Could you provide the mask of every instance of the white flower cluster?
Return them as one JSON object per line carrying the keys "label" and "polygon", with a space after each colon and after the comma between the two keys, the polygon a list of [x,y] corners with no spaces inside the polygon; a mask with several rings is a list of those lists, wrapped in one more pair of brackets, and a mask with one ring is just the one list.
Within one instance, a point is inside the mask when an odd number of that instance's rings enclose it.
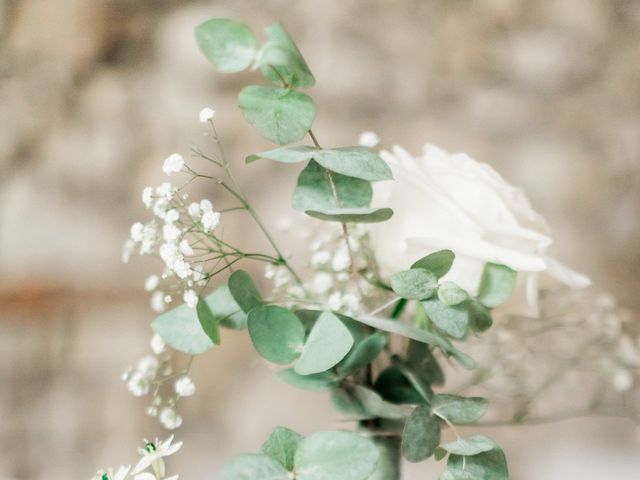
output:
{"label": "white flower cluster", "polygon": [[157,439],[153,442],[145,441],[145,448],[138,448],[138,452],[142,457],[132,470],[131,465],[121,466],[116,469],[99,470],[91,480],[124,480],[129,474],[136,480],[178,480],[179,475],[166,476],[166,470],[164,458],[176,453],[182,446],[182,442],[173,443],[173,435],[166,440],[161,442]]}
{"label": "white flower cluster", "polygon": [[[167,351],[165,343],[158,334],[154,334],[150,342],[151,349],[154,355],[148,354],[143,357],[123,374],[123,379],[126,383],[129,390],[134,396],[144,396],[152,392],[153,396],[152,402],[146,411],[150,416],[157,417],[161,425],[168,430],[178,429],[182,424],[183,420],[176,410],[177,402],[183,397],[192,396],[195,392],[196,387],[185,371],[174,373],[171,354]],[[172,389],[166,398],[162,394],[161,387],[174,379]]]}

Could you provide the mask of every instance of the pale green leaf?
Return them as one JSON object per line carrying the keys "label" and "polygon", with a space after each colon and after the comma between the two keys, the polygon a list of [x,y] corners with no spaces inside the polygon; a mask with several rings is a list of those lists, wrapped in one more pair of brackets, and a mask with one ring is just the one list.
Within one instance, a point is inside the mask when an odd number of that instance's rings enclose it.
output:
{"label": "pale green leaf", "polygon": [[201,354],[213,348],[214,344],[202,327],[195,308],[192,308],[185,304],[181,305],[158,316],[151,324],[154,331],[170,346],[176,350],[193,355]]}
{"label": "pale green leaf", "polygon": [[211,311],[216,321],[223,327],[234,329],[246,329],[247,315],[240,307],[231,294],[227,284],[223,284],[203,299],[205,300]]}
{"label": "pale green leaf", "polygon": [[378,332],[368,336],[363,340],[355,345],[355,346],[338,367],[338,371],[341,376],[346,376],[350,375],[366,365],[374,361],[387,345],[387,338],[385,334]]}
{"label": "pale green leaf", "polygon": [[315,116],[315,108],[312,100],[308,95],[298,92],[280,88],[257,86],[248,86],[241,91],[239,97],[239,106],[248,122],[254,126],[262,135],[276,144],[283,145],[301,140],[307,133],[311,127]]}
{"label": "pale green leaf", "polygon": [[466,301],[469,297],[467,292],[455,283],[450,281],[444,281],[438,288],[438,299],[443,303],[447,305],[452,306],[460,304]]}
{"label": "pale green leaf", "polygon": [[292,386],[303,389],[312,390],[322,390],[330,388],[336,385],[339,379],[332,373],[328,371],[309,375],[301,375],[295,372],[294,368],[288,368],[277,373],[278,377],[286,383]]}
{"label": "pale green leaf", "polygon": [[431,347],[426,344],[410,339],[407,351],[407,363],[423,382],[429,385],[442,385],[444,382],[444,374],[437,360],[431,351]]}
{"label": "pale green leaf", "polygon": [[294,368],[296,372],[301,375],[309,375],[325,371],[338,364],[346,355],[353,345],[354,340],[346,326],[332,312],[323,312],[314,325],[304,345],[301,355]]}
{"label": "pale green leaf", "polygon": [[391,278],[391,285],[394,291],[400,296],[407,299],[423,300],[431,297],[438,286],[437,277],[431,272],[425,269],[419,268],[413,268],[413,269],[396,273]]}
{"label": "pale green leaf", "polygon": [[487,263],[484,268],[479,287],[478,300],[484,305],[490,308],[494,308],[508,300],[512,293],[516,282],[517,272],[506,266],[491,263]]}
{"label": "pale green leaf", "polygon": [[487,400],[481,397],[465,397],[447,394],[437,394],[432,401],[432,406],[434,413],[449,420],[451,423],[462,424],[473,422],[477,420],[485,414],[488,406]]}
{"label": "pale green leaf", "polygon": [[291,480],[289,472],[275,459],[263,454],[249,454],[236,457],[226,463],[220,476],[220,480]]}
{"label": "pale green leaf", "polygon": [[365,147],[345,147],[341,148],[320,150],[313,155],[314,160],[323,167],[333,172],[348,176],[370,181],[388,180],[393,178],[391,169],[377,153],[370,149]]}
{"label": "pale green leaf", "polygon": [[256,63],[256,67],[261,68],[263,74],[268,78],[278,85],[282,85],[283,80],[290,87],[296,87],[307,88],[311,87],[315,84],[315,80],[307,64],[293,40],[283,27],[279,24],[274,24],[266,28],[268,40],[261,48]]}
{"label": "pale green leaf", "polygon": [[288,364],[294,361],[299,356],[305,337],[305,330],[299,319],[290,311],[282,307],[271,305],[254,308],[249,314],[248,321],[248,330],[252,341],[258,353],[267,360],[277,364]]}
{"label": "pale green leaf", "polygon": [[440,442],[441,431],[440,420],[431,413],[429,406],[425,405],[419,405],[414,410],[406,422],[402,435],[402,452],[404,457],[411,462],[419,462],[431,456]]}
{"label": "pale green leaf", "polygon": [[368,388],[361,385],[355,385],[353,388],[353,393],[355,397],[359,402],[367,413],[373,417],[393,419],[403,419],[409,416],[413,409],[405,405],[397,405],[386,401],[376,392]]}
{"label": "pale green leaf", "polygon": [[261,446],[261,452],[277,460],[288,470],[293,470],[294,466],[294,456],[299,444],[302,440],[303,436],[294,431],[284,427],[277,427],[271,434],[265,443]]}
{"label": "pale green leaf", "polygon": [[468,438],[458,438],[457,440],[441,445],[441,448],[452,454],[467,456],[472,456],[484,452],[490,451],[498,447],[495,442],[489,438],[482,435],[476,435]]}
{"label": "pale green leaf", "polygon": [[456,339],[461,339],[465,337],[468,331],[469,325],[469,317],[468,310],[466,305],[461,305],[449,306],[437,299],[427,300],[422,302],[425,311],[431,321],[439,328],[447,334]]}
{"label": "pale green leaf", "polygon": [[196,308],[196,312],[202,328],[203,330],[216,346],[220,344],[220,335],[218,322],[207,303],[202,298],[198,298]]}
{"label": "pale green leaf", "polygon": [[460,479],[465,480],[469,479],[476,480],[508,480],[509,477],[507,463],[503,452],[498,446],[492,450],[487,452],[483,452],[473,456],[449,455],[448,462],[448,469],[453,475],[456,480]]}
{"label": "pale green leaf", "polygon": [[295,455],[296,480],[366,480],[373,473],[379,458],[379,452],[371,441],[355,433],[340,431],[316,433],[306,438],[301,442]]}
{"label": "pale green leaf", "polygon": [[307,210],[306,213],[310,216],[321,220],[345,223],[376,223],[385,221],[392,217],[394,211],[389,208],[337,208],[335,209],[329,209],[321,211]]}
{"label": "pale green leaf", "polygon": [[195,30],[196,39],[199,47],[207,59],[213,63],[220,71],[229,73],[241,71],[249,66],[253,61],[256,51],[256,40],[255,36],[249,27],[234,20],[220,18],[209,20],[199,25]]}
{"label": "pale green leaf", "polygon": [[262,305],[263,301],[260,293],[250,276],[246,271],[238,270],[231,274],[228,281],[228,286],[230,293],[235,301],[245,313],[249,313],[253,309]]}
{"label": "pale green leaf", "polygon": [[432,272],[439,278],[443,277],[450,269],[455,258],[454,253],[450,250],[441,250],[428,255],[415,262],[410,268],[423,268]]}
{"label": "pale green leaf", "polygon": [[313,157],[314,153],[318,151],[315,147],[303,145],[290,147],[283,147],[260,153],[248,156],[246,160],[246,164],[261,158],[284,163],[298,163],[309,160]]}

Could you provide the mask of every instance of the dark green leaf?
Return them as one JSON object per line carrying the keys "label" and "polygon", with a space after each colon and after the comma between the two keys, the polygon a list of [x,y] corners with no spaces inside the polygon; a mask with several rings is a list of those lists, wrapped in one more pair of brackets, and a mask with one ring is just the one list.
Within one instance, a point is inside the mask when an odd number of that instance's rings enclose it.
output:
{"label": "dark green leaf", "polygon": [[471,328],[476,332],[481,332],[485,331],[491,327],[493,320],[490,311],[484,306],[478,302],[473,299],[468,305],[470,324]]}
{"label": "dark green leaf", "polygon": [[410,339],[407,351],[407,363],[425,384],[432,385],[442,385],[444,382],[444,374],[437,360],[431,351],[431,348],[426,344]]}
{"label": "dark green leaf", "polygon": [[371,414],[367,412],[353,394],[341,388],[335,388],[331,390],[331,400],[335,409],[345,415],[351,420],[357,420],[373,418]]}
{"label": "dark green leaf", "polygon": [[248,322],[248,330],[255,348],[262,357],[276,364],[288,364],[294,361],[299,355],[303,345],[305,336],[305,330],[299,319],[290,311],[282,307],[271,305],[255,308],[249,313]]}
{"label": "dark green leaf", "polygon": [[241,71],[250,65],[255,55],[256,37],[248,26],[233,20],[220,18],[209,20],[196,27],[195,34],[199,47],[207,59],[213,63],[220,71],[229,73]]}
{"label": "dark green leaf", "polygon": [[170,346],[176,350],[193,355],[201,354],[213,348],[214,344],[202,327],[195,308],[192,308],[185,304],[181,305],[158,316],[152,323],[153,330]]}
{"label": "dark green leaf", "polygon": [[355,433],[340,431],[316,433],[302,440],[295,455],[296,480],[366,480],[373,473],[379,458],[379,452],[371,441]]}
{"label": "dark green leaf", "polygon": [[309,160],[313,157],[314,153],[318,151],[315,147],[302,145],[301,146],[287,147],[283,147],[249,156],[246,159],[246,164],[261,158],[284,163],[298,163]]}
{"label": "dark green leaf", "polygon": [[332,221],[344,223],[377,223],[385,221],[392,217],[394,211],[389,208],[339,208],[335,209],[329,209],[321,211],[307,210],[305,213],[312,217],[327,221]]}
{"label": "dark green leaf", "polygon": [[412,367],[403,360],[397,356],[393,356],[392,359],[392,364],[399,369],[399,370],[406,378],[416,391],[421,395],[425,402],[430,403],[433,392],[429,384],[424,382],[418,373],[414,371]]}
{"label": "dark green leaf", "polygon": [[276,460],[266,455],[258,454],[249,454],[236,457],[227,463],[224,467],[220,476],[220,480],[290,480],[290,473]]}
{"label": "dark green leaf", "polygon": [[235,301],[245,313],[249,313],[254,308],[261,306],[263,302],[261,295],[255,284],[248,273],[242,270],[237,270],[229,276],[228,285],[230,293]]}
{"label": "dark green leaf", "polygon": [[369,388],[359,385],[354,385],[353,392],[355,397],[367,413],[373,417],[393,419],[402,419],[408,417],[412,411],[411,407],[390,403],[383,400],[379,394]]}
{"label": "dark green leaf", "polygon": [[196,307],[196,312],[202,328],[203,330],[216,346],[220,344],[220,335],[218,322],[207,303],[203,299],[199,298]]}
{"label": "dark green leaf", "polygon": [[507,463],[503,452],[498,446],[495,449],[490,451],[471,456],[450,455],[448,459],[448,470],[454,475],[453,479],[474,480],[508,480],[509,477]]}
{"label": "dark green leaf", "polygon": [[466,336],[469,326],[469,317],[467,305],[461,305],[449,306],[437,299],[434,299],[421,302],[425,311],[431,321],[439,328],[447,334],[456,339],[461,339]]}
{"label": "dark green leaf", "polygon": [[283,427],[277,427],[271,434],[267,441],[261,446],[261,452],[277,460],[289,471],[293,470],[294,466],[294,456],[299,444],[302,440],[303,436],[290,429]]}
{"label": "dark green leaf", "polygon": [[508,300],[512,293],[516,282],[517,272],[506,266],[491,263],[487,263],[484,268],[480,283],[479,289],[478,300],[484,305],[490,308],[494,308]]}
{"label": "dark green leaf", "polygon": [[431,413],[430,408],[426,405],[418,405],[407,420],[402,436],[402,452],[404,457],[411,462],[419,462],[431,456],[440,442],[440,420]]}
{"label": "dark green leaf", "polygon": [[354,340],[346,326],[332,312],[323,312],[314,325],[304,345],[301,355],[294,368],[296,372],[301,375],[308,375],[326,371],[339,363],[346,355],[353,345]]}
{"label": "dark green leaf", "polygon": [[391,366],[382,371],[376,380],[374,387],[377,392],[386,400],[392,402],[400,404],[423,404],[427,402],[420,393],[418,393],[405,376],[397,367]]}
{"label": "dark green leaf", "polygon": [[370,149],[365,147],[344,147],[334,149],[320,150],[314,154],[313,158],[319,164],[330,171],[344,175],[370,181],[388,180],[393,178],[391,170],[388,166],[377,153]]}
{"label": "dark green leaf", "polygon": [[339,379],[332,372],[325,372],[309,375],[300,375],[295,372],[293,368],[289,368],[278,372],[278,377],[286,383],[292,386],[303,389],[312,390],[322,390],[330,388],[336,385]]}
{"label": "dark green leaf", "polygon": [[441,250],[428,255],[415,262],[411,268],[423,268],[432,272],[439,278],[443,277],[450,269],[453,263],[455,256],[451,250]]}
{"label": "dark green leaf", "polygon": [[240,307],[231,294],[227,284],[223,284],[206,297],[204,299],[211,311],[216,321],[223,327],[234,329],[246,329],[247,315]]}
{"label": "dark green leaf", "polygon": [[315,80],[307,64],[293,40],[283,27],[279,24],[275,24],[266,28],[268,40],[261,48],[257,59],[256,66],[261,69],[264,75],[278,85],[282,85],[283,80],[290,87],[296,87],[307,88],[311,87],[315,84]]}
{"label": "dark green leaf", "polygon": [[299,92],[278,88],[258,86],[248,86],[241,91],[239,97],[239,106],[248,122],[254,126],[265,137],[275,143],[283,145],[301,140],[307,133],[311,127],[315,116],[315,108],[313,102],[309,96]]}
{"label": "dark green leaf", "polygon": [[338,371],[341,376],[346,376],[350,375],[366,365],[374,361],[387,345],[387,338],[385,334],[378,332],[367,337],[355,346],[338,367]]}
{"label": "dark green leaf", "polygon": [[369,208],[372,196],[372,188],[370,182],[337,174],[331,174],[337,198],[335,197],[326,171],[312,160],[300,174],[297,182],[292,201],[293,208],[304,212],[310,210],[321,211],[338,208]]}
{"label": "dark green leaf", "polygon": [[457,305],[462,303],[468,300],[469,296],[466,291],[453,282],[449,281],[444,281],[438,288],[438,299],[445,304],[451,306]]}
{"label": "dark green leaf", "polygon": [[400,296],[407,299],[423,300],[431,297],[438,286],[438,282],[436,276],[431,272],[425,269],[419,268],[415,268],[410,270],[398,272],[391,277],[391,285],[394,291]]}
{"label": "dark green leaf", "polygon": [[484,452],[490,451],[499,448],[494,441],[489,438],[482,435],[476,435],[465,439],[463,438],[459,438],[455,441],[442,445],[441,448],[452,454],[467,456],[472,456]]}
{"label": "dark green leaf", "polygon": [[455,395],[443,394],[437,394],[432,401],[432,408],[434,413],[449,420],[451,423],[462,424],[473,422],[477,420],[485,414],[488,404],[486,399],[479,397],[464,397]]}

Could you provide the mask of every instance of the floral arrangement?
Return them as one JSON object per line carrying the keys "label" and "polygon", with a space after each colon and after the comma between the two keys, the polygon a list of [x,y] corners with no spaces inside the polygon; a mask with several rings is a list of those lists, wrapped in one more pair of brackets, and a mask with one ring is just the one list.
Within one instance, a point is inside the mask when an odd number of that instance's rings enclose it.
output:
{"label": "floral arrangement", "polygon": [[[192,149],[192,162],[175,153],[165,160],[162,171],[181,182],[145,188],[141,196],[151,220],[133,225],[122,256],[126,263],[133,254],[159,256],[163,273],[147,277],[144,287],[158,316],[152,323],[151,351],[124,374],[124,380],[133,395],[151,397],[148,413],[170,431],[182,426],[178,403],[196,392],[189,373],[194,358],[222,343],[224,329],[246,330],[259,357],[281,367],[278,377],[296,388],[328,391],[338,412],[355,425],[354,430],[324,431],[305,436],[279,425],[257,453],[240,455],[228,462],[218,477],[224,480],[400,480],[402,457],[411,462],[446,459],[441,480],[503,480],[509,477],[504,451],[482,430],[494,424],[542,421],[563,415],[603,413],[602,386],[593,390],[600,400],[572,410],[536,417],[538,402],[579,361],[592,361],[618,392],[629,390],[634,380],[630,369],[640,364],[637,341],[626,330],[624,318],[607,297],[583,298],[568,290],[587,286],[590,280],[547,255],[551,235],[544,219],[533,210],[522,191],[508,184],[496,171],[464,154],[452,154],[428,144],[417,158],[401,148],[377,152],[378,135],[364,132],[355,146],[326,147],[312,129],[316,109],[310,96],[300,91],[314,86],[315,78],[291,37],[280,24],[266,28],[267,41],[259,46],[250,27],[230,19],[212,19],[196,27],[195,36],[201,51],[224,74],[250,69],[259,71],[270,84],[243,87],[237,102],[247,121],[278,148],[247,156],[245,162],[270,161],[303,166],[291,197],[301,228],[315,229],[306,260],[287,257],[285,248],[277,244],[235,178],[215,127],[215,111],[208,107],[199,112],[213,145]],[[145,442],[136,466],[97,472],[96,480],[175,480],[178,476],[167,476],[164,460],[182,447],[171,438]],[[225,241],[218,225],[233,211],[256,224],[272,248],[266,252],[247,252]],[[528,343],[551,331],[557,334],[544,342],[549,351],[564,349],[568,363],[546,372],[534,372],[536,359],[523,361]],[[487,398],[467,393],[490,382],[513,409],[511,418],[482,420],[489,406]],[[234,206],[219,210],[207,199],[192,200],[187,191],[193,181],[208,181],[229,195]],[[261,262],[272,287],[266,293],[242,266]],[[557,332],[579,329],[586,339],[572,350],[564,347]],[[475,425],[479,433],[465,438],[458,433],[457,425]],[[567,286],[540,296],[543,284],[553,281]],[[589,312],[587,325],[578,305]],[[463,383],[450,387],[448,377]]]}

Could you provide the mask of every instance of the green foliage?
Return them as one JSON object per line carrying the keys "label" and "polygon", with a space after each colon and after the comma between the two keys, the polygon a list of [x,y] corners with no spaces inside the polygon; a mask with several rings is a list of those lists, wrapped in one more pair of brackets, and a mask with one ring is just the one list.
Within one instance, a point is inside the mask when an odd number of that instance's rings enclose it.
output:
{"label": "green foliage", "polygon": [[411,366],[405,361],[398,356],[394,356],[392,359],[392,364],[397,367],[400,372],[404,375],[407,380],[420,395],[426,403],[430,403],[433,393],[429,383],[423,382],[421,375]]}
{"label": "green foliage", "polygon": [[400,404],[424,404],[426,401],[423,396],[417,391],[407,379],[405,375],[395,366],[390,366],[381,372],[374,384],[375,390],[386,400]]}
{"label": "green foliage", "polygon": [[512,294],[516,282],[517,272],[506,266],[491,263],[487,263],[484,268],[480,283],[479,289],[478,300],[487,307],[493,308],[505,302]]}
{"label": "green foliage", "polygon": [[419,462],[431,456],[439,445],[441,435],[440,420],[432,414],[430,407],[426,405],[421,405],[416,407],[406,422],[402,435],[402,452],[404,457],[411,462]]}
{"label": "green foliage", "polygon": [[289,364],[299,357],[305,338],[305,330],[300,320],[292,312],[285,308],[273,305],[252,308],[248,318],[248,330],[255,348],[260,355],[271,362],[278,364]]}
{"label": "green foliage", "polygon": [[366,387],[359,385],[354,385],[353,390],[354,396],[369,416],[378,418],[399,419],[403,419],[409,416],[412,412],[412,408],[407,406],[386,402],[378,393]]}
{"label": "green foliage", "polygon": [[209,337],[214,344],[219,345],[220,343],[220,336],[218,320],[216,318],[213,314],[208,304],[202,299],[198,298],[196,309],[197,316],[201,326],[206,335]]}
{"label": "green foliage", "polygon": [[472,456],[484,452],[490,451],[497,447],[494,441],[482,435],[476,435],[466,439],[461,438],[443,445],[440,448],[451,454],[466,456]]}
{"label": "green foliage", "polygon": [[248,454],[236,457],[226,464],[220,476],[220,480],[256,480],[260,479],[269,480],[290,480],[291,478],[289,473],[277,460],[266,455],[258,454]]}
{"label": "green foliage", "polygon": [[440,329],[452,337],[458,339],[463,339],[467,333],[469,325],[469,313],[466,305],[459,305],[449,306],[437,299],[434,299],[421,302],[423,307],[430,320]]}
{"label": "green foliage", "polygon": [[383,161],[377,153],[370,149],[365,147],[343,147],[341,148],[319,150],[313,155],[313,159],[319,164],[326,169],[336,173],[369,181],[389,180],[393,178],[390,167]]}
{"label": "green foliage", "polygon": [[232,295],[227,284],[223,284],[217,288],[210,294],[203,299],[208,306],[216,322],[223,327],[234,329],[246,329],[247,315],[240,307]]}
{"label": "green foliage", "polygon": [[329,209],[322,211],[307,210],[306,212],[309,216],[323,220],[345,223],[377,223],[385,221],[392,217],[393,211],[389,208],[339,208],[337,209]]}
{"label": "green foliage", "polygon": [[261,452],[279,461],[285,469],[291,471],[294,467],[294,455],[299,445],[303,438],[303,436],[285,427],[277,427],[271,434],[267,441],[261,446]]}
{"label": "green foliage", "polygon": [[477,420],[485,414],[488,405],[486,399],[479,397],[463,397],[455,395],[443,394],[436,394],[432,401],[432,406],[434,413],[441,417],[445,418],[452,423],[459,424],[471,423]]}
{"label": "green foliage", "polygon": [[283,145],[301,140],[310,129],[315,117],[315,108],[312,100],[308,95],[282,88],[258,86],[248,86],[241,91],[238,98],[239,106],[248,122],[254,126],[262,135],[276,144]]}
{"label": "green foliage", "polygon": [[438,299],[443,303],[449,306],[452,306],[460,304],[468,300],[469,296],[467,292],[456,284],[450,281],[446,281],[441,284],[438,288]]}
{"label": "green foliage", "polygon": [[330,312],[323,312],[314,325],[303,347],[301,355],[295,366],[295,372],[302,375],[309,375],[325,371],[338,364],[345,356],[349,351],[353,345],[354,341],[348,329],[342,323],[340,319]]}
{"label": "green foliage", "polygon": [[408,366],[417,374],[423,383],[431,385],[442,385],[444,382],[444,374],[437,360],[431,351],[431,348],[426,344],[412,340],[410,340],[407,349],[406,361]]}
{"label": "green foliage", "polygon": [[491,327],[493,320],[490,311],[484,306],[473,299],[468,305],[469,319],[471,328],[477,332],[482,332]]}
{"label": "green foliage", "polygon": [[410,268],[423,268],[430,271],[439,278],[443,277],[450,270],[456,255],[450,250],[441,250],[428,255],[415,262]]}
{"label": "green foliage", "polygon": [[243,24],[230,19],[213,19],[200,24],[195,30],[195,36],[200,49],[207,59],[213,63],[219,70],[226,73],[237,72],[249,67],[253,60],[256,52],[256,39],[250,28]]}
{"label": "green foliage", "polygon": [[374,361],[387,345],[387,338],[385,334],[378,332],[367,337],[355,345],[355,346],[338,367],[338,371],[341,376],[347,376],[357,371],[361,368]]}
{"label": "green foliage", "polygon": [[378,461],[379,453],[374,444],[369,440],[354,433],[339,431],[316,433],[304,439],[300,444],[295,454],[295,468],[297,480],[365,480],[372,474]]}
{"label": "green foliage", "polygon": [[492,450],[471,456],[450,455],[448,459],[448,471],[452,479],[457,480],[509,480],[507,463],[503,451],[497,446]]}
{"label": "green foliage", "polygon": [[295,43],[286,30],[279,24],[275,24],[266,28],[268,40],[260,49],[256,62],[256,67],[260,68],[263,74],[277,85],[281,86],[307,88],[312,87],[315,83],[315,79],[308,66]]}
{"label": "green foliage", "polygon": [[204,331],[197,313],[196,309],[192,308],[185,304],[179,306],[160,315],[153,321],[151,325],[154,331],[170,346],[176,350],[189,354],[195,355],[204,353],[213,348],[214,344],[212,340]]}
{"label": "green foliage", "polygon": [[299,211],[322,211],[340,208],[365,208],[369,206],[372,198],[372,187],[368,181],[337,174],[332,174],[332,179],[335,190],[335,197],[326,171],[314,161],[311,161],[299,175],[292,201],[293,208]]}
{"label": "green foliage", "polygon": [[308,390],[322,390],[331,388],[335,386],[339,380],[339,378],[331,372],[328,371],[309,375],[301,375],[295,372],[294,368],[289,368],[278,372],[278,377],[286,383],[295,387]]}
{"label": "green foliage", "polygon": [[298,163],[310,160],[318,150],[317,148],[304,145],[289,147],[283,147],[249,156],[246,159],[246,164],[262,158],[283,163]]}
{"label": "green foliage", "polygon": [[391,285],[394,291],[403,298],[410,299],[421,300],[430,298],[433,294],[438,286],[437,277],[431,272],[425,269],[419,268],[415,268],[410,270],[398,272],[391,277]]}
{"label": "green foliage", "polygon": [[235,301],[245,313],[249,313],[253,309],[262,305],[263,302],[262,297],[258,289],[248,273],[242,270],[237,270],[229,276],[228,287],[231,295]]}

